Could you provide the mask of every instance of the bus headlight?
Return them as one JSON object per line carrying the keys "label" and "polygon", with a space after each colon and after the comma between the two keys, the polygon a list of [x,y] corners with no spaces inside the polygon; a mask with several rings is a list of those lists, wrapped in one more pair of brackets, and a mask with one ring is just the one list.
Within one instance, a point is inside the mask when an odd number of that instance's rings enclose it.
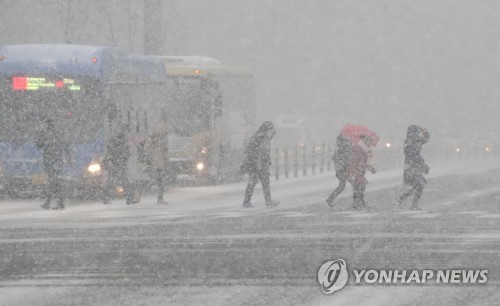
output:
{"label": "bus headlight", "polygon": [[98,163],[94,162],[90,164],[89,164],[87,168],[87,172],[91,174],[99,174],[101,170],[101,165]]}
{"label": "bus headlight", "polygon": [[118,197],[122,197],[124,195],[125,191],[124,187],[122,186],[116,186],[115,191],[115,192]]}
{"label": "bus headlight", "polygon": [[204,163],[200,162],[199,161],[196,165],[196,167],[198,171],[202,171],[205,167]]}

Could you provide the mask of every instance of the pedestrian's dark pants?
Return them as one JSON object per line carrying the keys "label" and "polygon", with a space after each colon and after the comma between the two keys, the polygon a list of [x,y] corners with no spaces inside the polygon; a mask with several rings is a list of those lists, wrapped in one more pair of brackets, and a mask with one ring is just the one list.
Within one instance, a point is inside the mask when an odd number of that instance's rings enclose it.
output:
{"label": "pedestrian's dark pants", "polygon": [[48,168],[46,170],[47,174],[47,178],[46,201],[46,205],[50,205],[51,201],[54,197],[58,199],[58,206],[63,208],[64,204],[64,193],[62,183],[59,177],[61,171],[57,169]]}
{"label": "pedestrian's dark pants", "polygon": [[164,170],[162,169],[156,169],[154,172],[155,179],[158,189],[158,200],[163,200],[163,196],[165,188],[165,178],[164,178],[166,174]]}
{"label": "pedestrian's dark pants", "polygon": [[342,179],[339,179],[339,184],[335,190],[334,190],[328,198],[327,201],[328,203],[332,203],[335,198],[345,189],[346,185],[346,180]]}
{"label": "pedestrian's dark pants", "polygon": [[365,184],[352,184],[353,188],[353,204],[354,208],[357,208],[365,206],[364,197],[365,190],[366,186]]}
{"label": "pedestrian's dark pants", "polygon": [[245,198],[244,203],[250,203],[252,196],[256,183],[260,180],[263,189],[264,197],[266,202],[271,202],[271,196],[270,183],[269,178],[270,174],[269,170],[260,170],[253,172],[253,171],[249,173],[249,180],[246,189],[245,194]]}
{"label": "pedestrian's dark pants", "polygon": [[424,185],[422,184],[414,184],[413,186],[409,186],[410,188],[401,195],[399,199],[399,202],[403,202],[406,198],[410,196],[414,193],[414,196],[412,204],[413,206],[417,206],[417,204],[419,200],[423,193]]}

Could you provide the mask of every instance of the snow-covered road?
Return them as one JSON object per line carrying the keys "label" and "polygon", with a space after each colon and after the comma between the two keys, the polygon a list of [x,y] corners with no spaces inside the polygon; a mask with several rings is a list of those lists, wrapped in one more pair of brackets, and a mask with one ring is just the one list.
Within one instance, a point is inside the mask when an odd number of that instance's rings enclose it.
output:
{"label": "snow-covered road", "polygon": [[[218,186],[170,188],[164,197],[170,202],[166,205],[159,205],[155,203],[156,198],[152,195],[144,195],[139,204],[127,206],[123,200],[114,200],[112,205],[103,205],[99,202],[77,202],[70,200],[65,211],[44,210],[40,208],[42,200],[4,200],[0,202],[0,227],[19,226],[25,226],[25,221],[32,225],[39,224],[45,224],[49,227],[66,225],[70,227],[77,226],[111,226],[119,224],[146,223],[168,219],[189,216],[198,216],[209,213],[247,213],[266,212],[262,191],[259,185],[255,189],[252,201],[256,207],[252,209],[242,209],[241,205],[246,182],[240,182]],[[304,177],[275,180],[271,181],[273,199],[280,201],[282,205],[272,210],[281,210],[316,203],[323,201],[336,186],[338,182],[333,172],[326,173]],[[482,172],[495,167],[500,167],[500,161],[492,158],[483,160],[464,160],[448,162],[435,165],[428,176],[429,180],[449,175],[457,175]],[[366,174],[370,183],[367,188],[367,192],[400,186],[402,178],[402,169],[398,169],[374,174]],[[352,191],[349,185],[339,198],[351,197]],[[429,184],[428,189],[432,190],[433,184]],[[385,203],[389,206],[395,203]],[[97,221],[95,225],[90,221]]]}
{"label": "snow-covered road", "polygon": [[[331,210],[320,203],[338,183],[332,172],[294,179],[272,181],[273,197],[282,203],[279,207],[269,209],[265,207],[260,188],[255,190],[254,209],[240,208],[245,182],[217,186],[173,188],[166,194],[169,205],[157,205],[153,195],[145,196],[140,204],[128,206],[121,200],[115,200],[111,206],[95,202],[70,202],[65,211],[40,209],[40,200],[5,200],[0,203],[0,305],[207,305],[331,305],[452,305],[491,304],[498,300],[500,236],[500,216],[499,160],[465,160],[434,165],[421,204],[425,211],[417,212],[390,208],[401,183],[401,169],[368,176],[367,203],[371,208],[367,211],[351,210],[351,187],[345,190]],[[318,268],[325,261],[344,258],[350,267],[374,269],[399,268],[417,269],[484,268],[489,270],[488,283],[483,286],[357,285],[350,280],[347,287],[331,295],[324,295],[317,281]]]}

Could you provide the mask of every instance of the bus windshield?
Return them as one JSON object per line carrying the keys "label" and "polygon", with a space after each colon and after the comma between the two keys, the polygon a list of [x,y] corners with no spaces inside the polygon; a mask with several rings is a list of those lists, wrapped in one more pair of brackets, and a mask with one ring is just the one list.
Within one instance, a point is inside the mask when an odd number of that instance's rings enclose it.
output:
{"label": "bus windshield", "polygon": [[219,95],[217,83],[196,77],[178,77],[174,79],[171,100],[169,104],[169,114],[170,120],[173,130],[176,135],[187,137],[193,136],[194,134],[209,130],[211,122],[212,110],[214,103]]}
{"label": "bus windshield", "polygon": [[55,123],[56,127],[60,129],[70,143],[88,143],[97,139],[102,128],[102,108],[97,81],[89,78],[55,77],[42,77],[10,76],[0,78],[0,142],[11,142],[21,143],[32,142],[38,133],[42,122],[45,118],[51,118]]}

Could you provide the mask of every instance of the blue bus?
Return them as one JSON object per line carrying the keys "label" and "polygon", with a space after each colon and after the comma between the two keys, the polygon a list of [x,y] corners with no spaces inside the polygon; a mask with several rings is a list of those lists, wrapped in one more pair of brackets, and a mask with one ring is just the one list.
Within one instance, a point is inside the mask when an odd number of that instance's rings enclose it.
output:
{"label": "blue bus", "polygon": [[129,170],[136,181],[146,179],[147,174],[139,157],[139,145],[155,124],[166,119],[166,111],[160,102],[167,94],[167,76],[164,60],[159,57],[130,54],[113,47],[59,44],[29,44],[25,45],[7,45],[0,48],[0,191],[15,196],[38,194],[47,182],[41,162],[41,152],[35,147],[35,138],[42,128],[46,118],[51,118],[71,145],[73,162],[64,166],[63,179],[73,191],[86,193],[103,185],[104,174],[100,165],[105,153],[107,140],[124,127],[128,130],[131,155]]}

